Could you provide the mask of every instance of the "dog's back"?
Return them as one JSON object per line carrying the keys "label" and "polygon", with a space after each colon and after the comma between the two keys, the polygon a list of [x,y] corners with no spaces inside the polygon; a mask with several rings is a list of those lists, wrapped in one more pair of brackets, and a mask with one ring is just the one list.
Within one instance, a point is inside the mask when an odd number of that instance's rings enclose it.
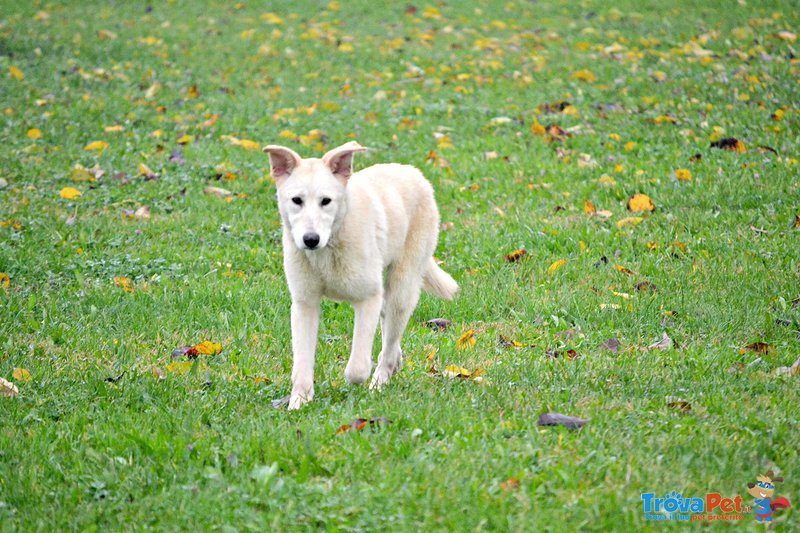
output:
{"label": "dog's back", "polygon": [[348,185],[351,194],[374,199],[380,203],[386,219],[386,241],[384,265],[390,268],[399,263],[405,268],[416,270],[423,280],[423,288],[428,292],[445,299],[451,299],[459,289],[456,282],[436,265],[432,257],[437,244],[440,218],[432,186],[420,171],[413,166],[397,164],[377,164],[353,174]]}

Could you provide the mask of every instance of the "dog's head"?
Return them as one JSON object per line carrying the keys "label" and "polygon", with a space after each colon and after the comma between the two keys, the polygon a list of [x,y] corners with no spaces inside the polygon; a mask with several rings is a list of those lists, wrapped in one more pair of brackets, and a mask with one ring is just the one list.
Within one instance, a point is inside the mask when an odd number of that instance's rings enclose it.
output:
{"label": "dog's head", "polygon": [[775,489],[775,483],[784,481],[783,477],[774,477],[774,473],[770,470],[764,475],[757,475],[757,483],[748,483],[747,485],[749,494],[757,499],[770,498],[774,495]]}
{"label": "dog's head", "polygon": [[352,173],[352,161],[354,153],[367,150],[355,141],[351,141],[326,153],[321,159],[315,158],[304,159],[291,149],[273,144],[263,149],[270,156],[271,174],[276,183],[279,210],[285,227],[291,234],[292,239],[298,248],[304,250],[314,250],[323,248],[328,244],[337,225],[346,211],[346,185]]}

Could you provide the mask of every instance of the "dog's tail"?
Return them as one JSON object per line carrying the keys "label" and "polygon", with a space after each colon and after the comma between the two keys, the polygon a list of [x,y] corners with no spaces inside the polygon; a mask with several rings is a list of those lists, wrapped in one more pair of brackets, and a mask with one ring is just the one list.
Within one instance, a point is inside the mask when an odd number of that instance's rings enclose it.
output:
{"label": "dog's tail", "polygon": [[427,267],[423,275],[423,289],[428,292],[443,299],[450,300],[455,296],[459,288],[455,280],[447,273],[438,266],[432,256],[429,260]]}

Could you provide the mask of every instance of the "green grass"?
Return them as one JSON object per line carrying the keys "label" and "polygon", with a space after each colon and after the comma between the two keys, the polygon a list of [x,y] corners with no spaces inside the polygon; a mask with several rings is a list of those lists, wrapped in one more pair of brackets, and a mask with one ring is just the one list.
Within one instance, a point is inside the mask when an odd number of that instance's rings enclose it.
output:
{"label": "green grass", "polygon": [[[772,468],[786,479],[775,492],[800,506],[800,377],[774,374],[800,356],[800,230],[791,227],[800,211],[798,44],[777,34],[800,29],[797,2],[614,2],[447,2],[405,14],[406,3],[300,1],[272,8],[280,21],[261,16],[269,9],[251,1],[230,7],[202,2],[118,2],[31,3],[0,2],[0,178],[0,269],[11,281],[0,293],[0,377],[17,382],[19,396],[0,399],[0,530],[232,529],[561,530],[646,528],[640,493],[743,496],[756,475]],[[372,148],[355,166],[391,161],[418,165],[433,183],[445,224],[437,255],[463,288],[454,303],[423,296],[404,338],[406,368],[377,395],[343,382],[352,329],[352,311],[346,304],[324,303],[314,401],[297,413],[271,407],[290,390],[289,298],[281,268],[280,227],[265,154],[233,144],[225,135],[265,144],[281,142],[310,157],[353,138]],[[224,344],[223,354],[202,359],[185,375],[167,370],[173,349],[208,339]],[[483,383],[430,376],[425,358],[433,347],[440,370],[449,364],[486,369]],[[635,192],[649,195],[657,207],[638,226],[618,227]],[[536,427],[537,416],[549,410],[592,420],[580,431]],[[377,415],[394,421],[378,430],[336,435],[338,426]],[[551,143],[530,131],[536,122],[576,129],[573,137]],[[743,140],[744,154],[709,148],[718,135]],[[776,526],[791,531],[800,525],[795,508],[776,512]],[[75,164],[105,172],[93,183],[71,180]],[[569,101],[578,113],[543,113],[539,104]],[[585,199],[614,213],[608,221],[583,213]],[[231,202],[202,192],[210,184],[242,194]],[[446,332],[432,332],[421,323],[437,316],[454,321]],[[647,350],[665,331],[676,343],[670,351]],[[459,335],[474,328],[476,347],[456,350]],[[512,350],[499,346],[498,335],[536,346]],[[670,395],[692,403],[688,414],[667,405]],[[741,350],[756,340],[771,345],[767,355]],[[67,185],[83,192],[75,201],[58,197]],[[507,264],[502,257],[521,247],[527,258]],[[599,347],[610,337],[622,343],[616,355]],[[545,353],[571,349],[580,357],[550,359]],[[126,216],[143,205],[150,208],[149,220]],[[144,162],[159,178],[146,181],[137,168]],[[28,369],[31,381],[12,379],[14,367]],[[83,149],[94,140],[109,143],[100,153]],[[115,276],[130,278],[132,293],[114,284]],[[636,292],[637,282],[652,282],[657,292]],[[676,169],[689,169],[692,181],[676,181]],[[593,82],[574,79],[580,70],[591,71]],[[547,267],[560,258],[568,262],[552,274]],[[184,161],[169,160],[178,147]]]}

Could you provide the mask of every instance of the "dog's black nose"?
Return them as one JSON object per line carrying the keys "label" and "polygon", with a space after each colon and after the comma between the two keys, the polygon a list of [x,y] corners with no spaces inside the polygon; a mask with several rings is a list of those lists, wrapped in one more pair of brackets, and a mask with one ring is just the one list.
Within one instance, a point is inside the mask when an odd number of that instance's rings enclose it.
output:
{"label": "dog's black nose", "polygon": [[303,236],[303,242],[308,249],[315,249],[320,242],[320,238],[318,234],[314,233],[308,233]]}

